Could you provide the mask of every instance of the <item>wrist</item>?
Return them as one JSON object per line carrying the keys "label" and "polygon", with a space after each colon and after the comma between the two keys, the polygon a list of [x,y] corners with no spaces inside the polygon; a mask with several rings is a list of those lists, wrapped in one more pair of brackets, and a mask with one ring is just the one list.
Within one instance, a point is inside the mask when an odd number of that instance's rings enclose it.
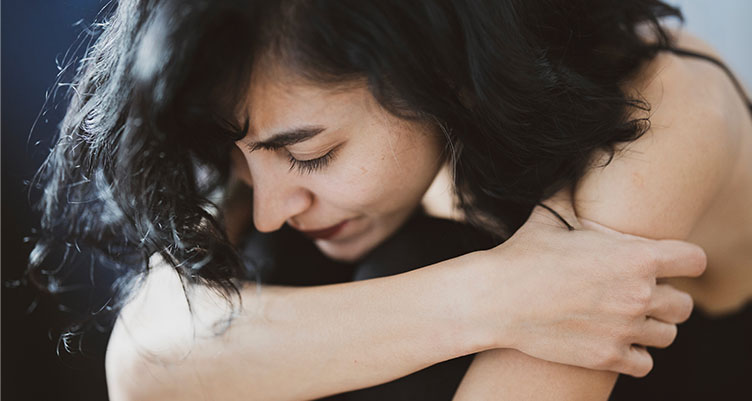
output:
{"label": "wrist", "polygon": [[496,348],[510,348],[513,343],[510,331],[513,306],[512,300],[508,295],[507,281],[505,277],[507,264],[501,253],[495,248],[490,250],[473,252],[458,258],[462,266],[457,269],[453,276],[454,283],[459,289],[456,298],[459,311],[458,326],[462,332],[461,343],[467,354],[474,353]]}
{"label": "wrist", "polygon": [[530,287],[524,281],[524,277],[515,276],[515,272],[522,270],[517,266],[522,262],[514,257],[514,250],[506,243],[478,253],[475,263],[476,269],[471,289],[475,313],[473,317],[477,322],[478,330],[476,343],[484,350],[502,348],[517,348],[517,338],[515,334],[515,329],[521,322],[519,311],[525,307],[520,302],[527,302],[517,289]]}

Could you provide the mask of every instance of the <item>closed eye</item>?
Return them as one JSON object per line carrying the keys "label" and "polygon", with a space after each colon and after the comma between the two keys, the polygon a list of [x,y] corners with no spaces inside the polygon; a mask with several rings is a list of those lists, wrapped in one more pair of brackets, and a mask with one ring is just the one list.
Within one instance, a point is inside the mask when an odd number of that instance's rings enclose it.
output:
{"label": "closed eye", "polygon": [[288,159],[290,163],[290,171],[295,170],[302,174],[309,174],[320,170],[326,167],[332,160],[339,145],[326,154],[318,158],[306,160],[300,160],[295,158],[292,154],[288,152]]}

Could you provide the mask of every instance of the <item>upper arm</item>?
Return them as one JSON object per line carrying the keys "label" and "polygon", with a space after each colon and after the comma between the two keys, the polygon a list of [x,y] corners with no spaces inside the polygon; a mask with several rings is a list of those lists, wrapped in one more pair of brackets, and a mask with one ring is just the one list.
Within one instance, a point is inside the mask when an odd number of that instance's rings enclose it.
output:
{"label": "upper arm", "polygon": [[605,154],[594,155],[592,166],[578,184],[574,194],[575,210],[578,216],[586,218],[623,232],[653,238],[686,239],[699,219],[712,202],[732,170],[737,140],[729,126],[729,119],[723,107],[725,93],[712,79],[707,80],[696,76],[698,72],[673,56],[664,55],[659,74],[651,79],[640,92],[651,105],[650,128],[641,138],[618,148],[612,161],[604,167]]}
{"label": "upper arm", "polygon": [[[697,72],[666,55],[658,65],[659,74],[640,86],[640,94],[651,106],[651,127],[642,137],[617,149],[614,159],[606,167],[601,167],[608,158],[605,154],[594,155],[592,166],[578,184],[574,192],[574,205],[577,215],[623,232],[654,238],[687,238],[695,225],[709,207],[729,176],[735,164],[739,139],[729,122],[725,105],[734,88],[715,86],[720,80],[703,81],[692,76]],[[457,399],[489,398],[513,394],[522,399],[606,399],[616,377],[614,373],[589,370],[542,361],[513,350],[492,350],[477,356],[459,390]]]}
{"label": "upper arm", "polygon": [[540,360],[513,349],[494,349],[477,354],[455,395],[454,401],[499,399],[504,400],[567,401],[572,400],[583,401],[607,399],[617,377],[616,373],[605,371],[597,371]]}

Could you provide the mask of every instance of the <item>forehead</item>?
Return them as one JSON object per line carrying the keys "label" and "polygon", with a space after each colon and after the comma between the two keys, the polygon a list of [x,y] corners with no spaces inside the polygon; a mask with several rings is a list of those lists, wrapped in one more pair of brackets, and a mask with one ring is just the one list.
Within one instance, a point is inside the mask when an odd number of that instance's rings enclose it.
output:
{"label": "forehead", "polygon": [[283,74],[276,70],[272,73],[268,72],[253,74],[241,112],[249,118],[249,134],[257,139],[263,139],[267,133],[302,125],[316,125],[327,126],[345,123],[354,119],[362,119],[377,106],[365,83],[355,81],[344,84],[329,85],[310,82],[291,74]]}

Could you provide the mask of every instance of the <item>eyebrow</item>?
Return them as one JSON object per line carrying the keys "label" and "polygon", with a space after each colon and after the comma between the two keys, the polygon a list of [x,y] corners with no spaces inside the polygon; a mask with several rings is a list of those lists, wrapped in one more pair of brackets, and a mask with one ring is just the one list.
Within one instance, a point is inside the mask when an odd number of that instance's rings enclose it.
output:
{"label": "eyebrow", "polygon": [[274,134],[268,139],[264,141],[252,142],[246,144],[250,150],[252,152],[259,149],[270,150],[276,150],[281,148],[308,140],[314,137],[325,130],[325,128],[320,126],[307,126],[293,129]]}

